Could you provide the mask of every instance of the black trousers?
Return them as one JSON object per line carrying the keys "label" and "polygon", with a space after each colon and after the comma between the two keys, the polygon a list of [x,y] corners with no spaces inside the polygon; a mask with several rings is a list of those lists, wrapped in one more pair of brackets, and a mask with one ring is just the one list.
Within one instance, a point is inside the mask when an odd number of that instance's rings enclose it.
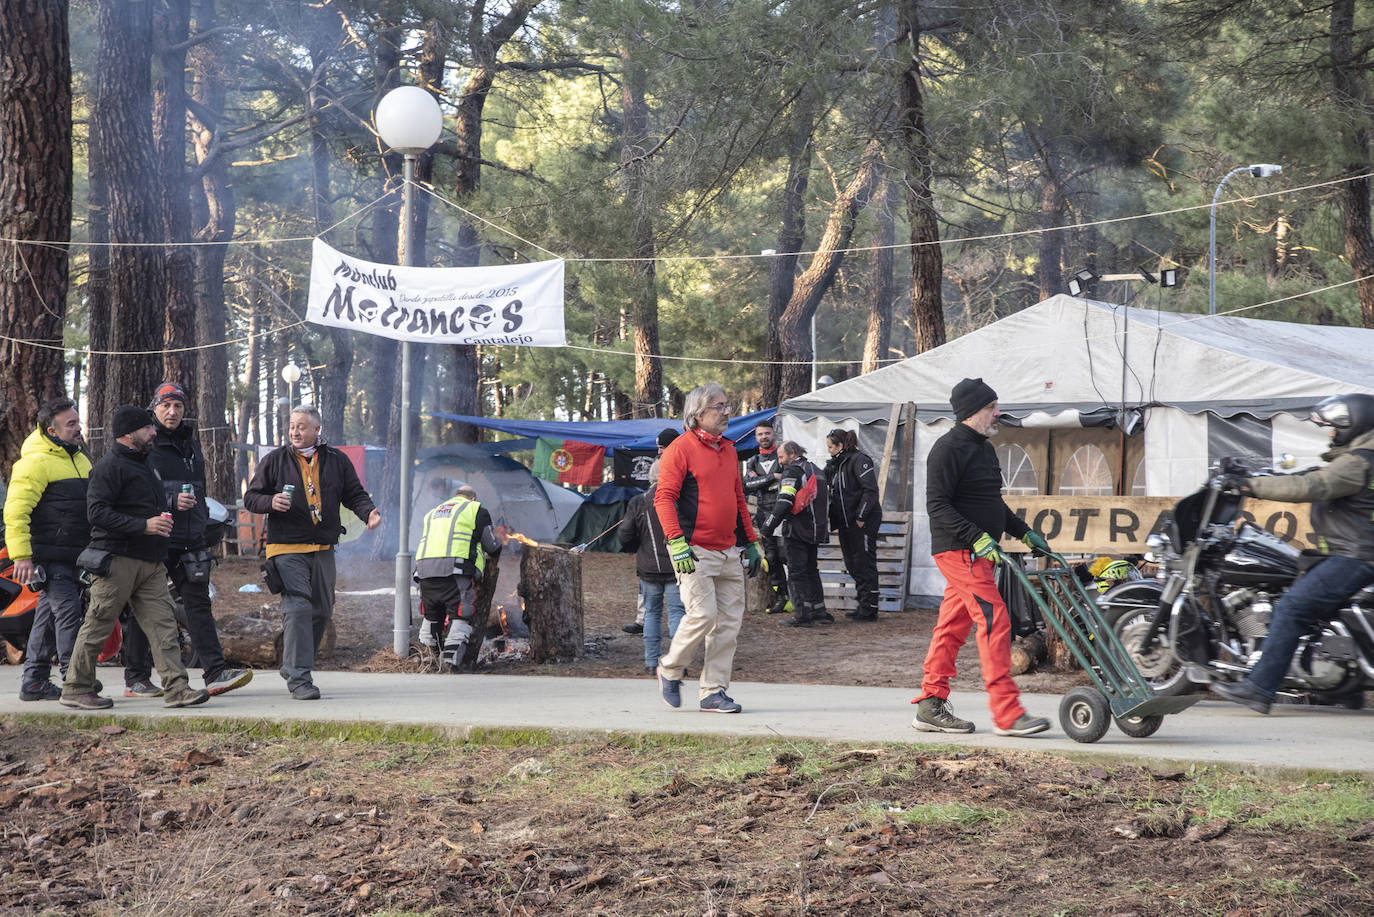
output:
{"label": "black trousers", "polygon": [[861,613],[878,612],[879,592],[876,550],[878,529],[876,525],[867,525],[863,527],[851,526],[838,530],[838,537],[846,569],[855,582],[859,609]]}
{"label": "black trousers", "polygon": [[788,582],[785,553],[782,545],[783,539],[776,534],[771,536],[762,534],[761,529],[762,522],[770,514],[760,512],[754,526],[759,532],[765,559],[768,565],[770,585],[774,594],[786,596],[788,592]]}
{"label": "black trousers", "polygon": [[[194,655],[191,660],[191,666],[199,665],[207,682],[213,680],[226,666],[213,615],[209,582],[195,583],[188,581],[178,555],[167,558],[166,565],[174,593],[181,599],[185,617],[183,624],[189,636]],[[152,652],[147,638],[130,614],[123,636],[122,651],[125,664],[125,685],[129,685],[150,679],[153,664]]]}
{"label": "black trousers", "polygon": [[788,577],[788,586],[790,597],[799,614],[807,614],[802,608],[803,603],[823,607],[824,597],[817,561],[817,545],[789,537],[784,539]]}

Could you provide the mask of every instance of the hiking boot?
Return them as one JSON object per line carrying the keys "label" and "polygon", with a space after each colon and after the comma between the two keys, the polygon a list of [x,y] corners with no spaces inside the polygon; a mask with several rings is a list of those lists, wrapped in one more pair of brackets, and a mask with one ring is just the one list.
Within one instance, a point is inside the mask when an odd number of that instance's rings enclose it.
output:
{"label": "hiking boot", "polygon": [[776,596],[771,604],[765,610],[765,614],[779,614],[786,613],[791,610],[791,604],[787,595],[784,593]]}
{"label": "hiking boot", "polygon": [[114,704],[111,699],[92,693],[69,696],[64,695],[58,699],[62,705],[73,708],[94,710],[111,708]]}
{"label": "hiking boot", "polygon": [[701,712],[728,713],[738,713],[742,712],[742,707],[721,690],[707,696],[700,701],[699,708]]}
{"label": "hiking boot", "polygon": [[205,703],[209,698],[209,693],[202,689],[193,689],[188,686],[164,695],[164,707],[172,708],[193,706]]}
{"label": "hiking boot", "polygon": [[62,689],[48,680],[29,686],[21,686],[20,701],[33,701],[56,700],[60,699],[62,695]]}
{"label": "hiking boot", "polygon": [[813,626],[813,621],[810,615],[803,615],[798,611],[781,623],[785,626],[792,627],[802,627],[809,628]]}
{"label": "hiking boot", "polygon": [[835,619],[825,608],[822,604],[812,608],[812,621],[820,623],[834,623]]}
{"label": "hiking boot", "polygon": [[670,707],[675,709],[680,708],[681,704],[680,688],[681,684],[681,680],[671,680],[659,673],[660,693],[665,703]]}
{"label": "hiking boot", "polygon": [[1034,717],[1027,713],[1023,713],[1011,726],[1005,728],[995,727],[994,731],[997,735],[1018,737],[1032,735],[1047,730],[1050,725],[1049,719],[1042,717]]}
{"label": "hiking boot", "polygon": [[219,695],[243,686],[249,683],[253,677],[252,669],[239,669],[225,668],[212,679],[206,679],[206,690],[210,696]]}
{"label": "hiking boot", "polygon": [[164,692],[162,688],[154,685],[149,679],[141,679],[125,686],[124,693],[125,698],[151,698],[162,696]]}
{"label": "hiking boot", "polygon": [[975,728],[973,723],[959,718],[953,714],[952,708],[946,698],[927,697],[918,702],[918,714],[911,724],[919,731],[950,733],[972,733]]}
{"label": "hiking boot", "polygon": [[845,615],[849,620],[857,622],[871,622],[876,621],[878,616],[876,610],[866,609],[862,609],[846,612]]}
{"label": "hiking boot", "polygon": [[300,700],[318,700],[321,696],[319,689],[312,683],[304,683],[290,690],[293,699]]}
{"label": "hiking boot", "polygon": [[1210,685],[1211,692],[1226,700],[1243,705],[1261,714],[1269,714],[1273,701],[1262,694],[1247,681],[1242,681],[1235,683],[1216,682]]}
{"label": "hiking boot", "polygon": [[628,634],[634,635],[638,635],[642,634],[644,629],[642,624],[638,623],[632,623],[623,626],[622,631]]}
{"label": "hiking boot", "polygon": [[467,647],[466,643],[447,645],[443,651],[441,661],[441,671],[447,674],[460,674]]}

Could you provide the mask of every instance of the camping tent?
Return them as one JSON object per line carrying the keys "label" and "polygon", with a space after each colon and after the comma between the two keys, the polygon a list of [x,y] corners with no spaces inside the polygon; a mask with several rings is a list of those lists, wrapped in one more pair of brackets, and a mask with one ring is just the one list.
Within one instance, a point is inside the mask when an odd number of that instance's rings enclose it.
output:
{"label": "camping tent", "polygon": [[558,540],[563,543],[577,545],[587,543],[587,550],[614,553],[620,551],[618,524],[624,517],[628,503],[631,499],[642,491],[608,482],[596,489],[583,503],[560,533]]}
{"label": "camping tent", "polygon": [[424,514],[453,494],[454,487],[461,482],[473,485],[480,501],[490,512],[494,526],[502,526],[543,542],[554,542],[560,529],[559,513],[539,480],[522,464],[504,456],[490,455],[466,445],[446,445],[420,450],[414,476],[414,497],[410,544],[419,544]]}
{"label": "camping tent", "polygon": [[552,506],[554,515],[554,523],[557,530],[561,530],[574,515],[588,497],[553,482],[540,478],[536,478]]}
{"label": "camping tent", "polygon": [[[892,441],[913,443],[910,453],[893,462],[884,498],[888,508],[903,502],[913,511],[910,594],[930,597],[944,586],[929,556],[929,534],[924,509],[924,463],[932,443],[953,425],[948,392],[962,377],[981,376],[998,392],[1000,409],[1008,416],[995,439],[1009,493],[1110,494],[1124,478],[1126,494],[1177,497],[1199,486],[1211,462],[1231,454],[1266,463],[1285,451],[1306,465],[1317,461],[1327,438],[1304,418],[1319,399],[1337,392],[1374,392],[1374,330],[1297,324],[1223,316],[1167,313],[1059,295],[920,355],[786,402],[778,409],[784,435],[817,451],[826,432],[838,426],[858,432],[862,449],[880,457],[896,404],[914,404],[914,436],[903,428]],[[911,484],[903,496],[892,485],[903,461]]]}

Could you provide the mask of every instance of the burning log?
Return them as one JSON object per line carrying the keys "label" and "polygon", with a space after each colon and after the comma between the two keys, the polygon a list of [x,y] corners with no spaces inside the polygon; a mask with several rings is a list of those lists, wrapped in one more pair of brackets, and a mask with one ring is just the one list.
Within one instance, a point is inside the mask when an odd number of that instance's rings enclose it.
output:
{"label": "burning log", "polygon": [[486,631],[492,603],[500,573],[500,564],[489,555],[481,579],[476,583],[472,625],[474,634],[469,641],[462,662],[462,668],[465,672],[474,670]]}
{"label": "burning log", "polygon": [[572,661],[582,653],[584,634],[581,553],[558,545],[527,543],[521,558],[519,594],[523,600],[525,622],[529,629],[531,658],[537,663],[548,661]]}

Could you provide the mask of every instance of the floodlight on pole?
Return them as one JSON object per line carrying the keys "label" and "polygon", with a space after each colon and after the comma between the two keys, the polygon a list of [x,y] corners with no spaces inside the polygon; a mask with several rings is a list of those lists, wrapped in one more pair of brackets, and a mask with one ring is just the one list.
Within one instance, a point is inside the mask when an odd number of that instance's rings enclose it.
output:
{"label": "floodlight on pole", "polygon": [[1099,278],[1097,274],[1089,269],[1081,269],[1073,274],[1068,281],[1068,291],[1071,296],[1078,297],[1082,295],[1092,287]]}
{"label": "floodlight on pole", "polygon": [[1260,163],[1236,168],[1227,173],[1218,185],[1211,203],[1209,227],[1209,258],[1208,262],[1209,278],[1209,314],[1216,315],[1216,209],[1224,186],[1230,178],[1243,172],[1248,172],[1256,178],[1268,178],[1282,173],[1282,166],[1275,164]]}
{"label": "floodlight on pole", "polygon": [[[403,154],[403,193],[400,224],[401,265],[414,265],[412,227],[414,175],[417,158],[439,140],[442,130],[442,113],[435,96],[418,86],[402,86],[391,90],[378,103],[374,116],[380,138],[387,147]],[[395,586],[393,650],[400,657],[408,655],[411,612],[410,601],[412,556],[409,547],[413,451],[411,440],[411,343],[405,339],[401,343],[400,493],[398,519],[398,549],[395,559]]]}

